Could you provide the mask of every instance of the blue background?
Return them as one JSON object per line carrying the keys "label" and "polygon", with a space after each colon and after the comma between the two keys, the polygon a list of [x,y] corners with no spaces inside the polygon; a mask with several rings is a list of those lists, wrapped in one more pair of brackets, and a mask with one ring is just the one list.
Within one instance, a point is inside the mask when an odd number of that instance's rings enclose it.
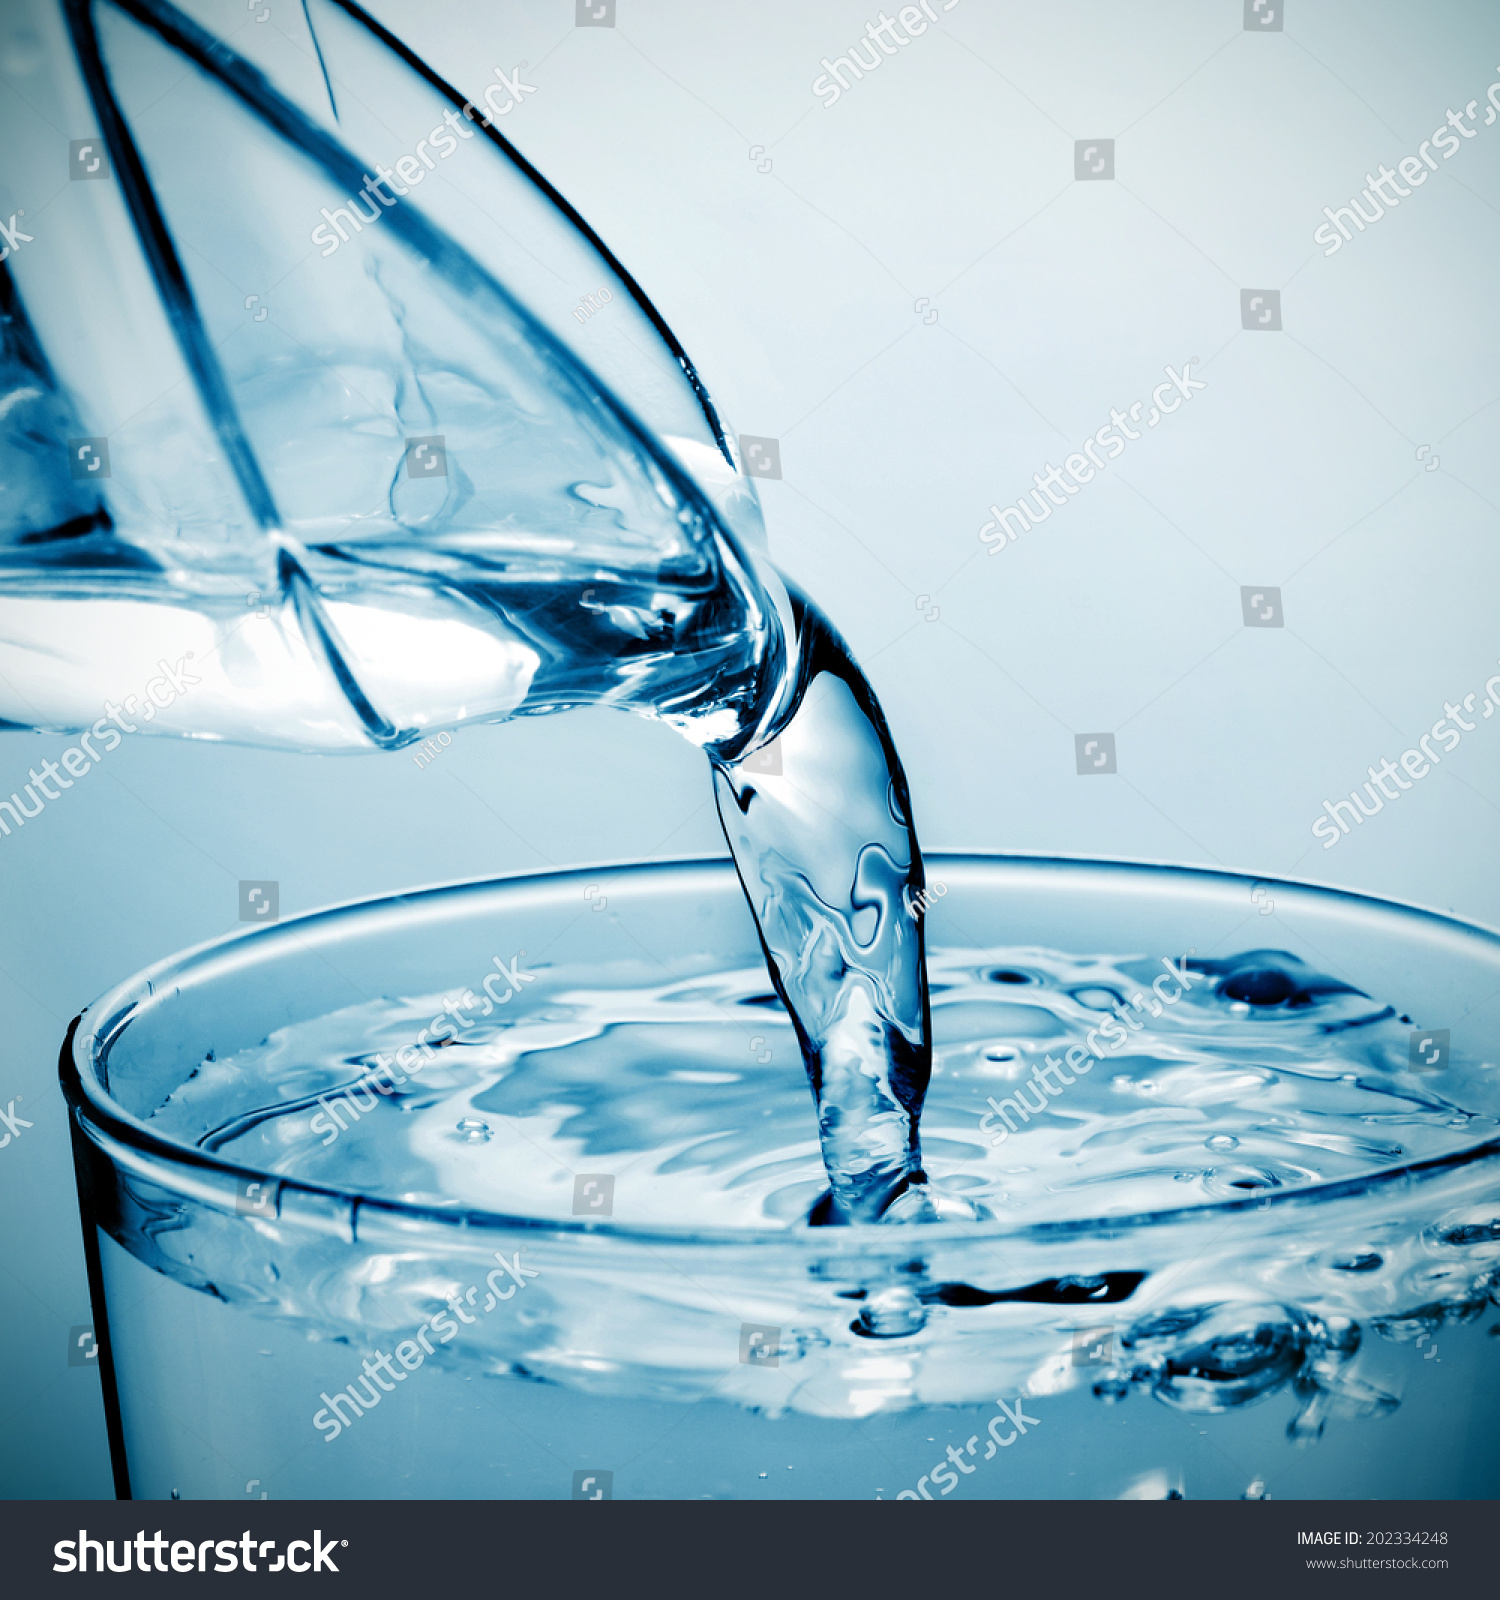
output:
{"label": "blue background", "polygon": [[[877,13],[851,3],[722,5],[620,0],[614,28],[575,28],[572,2],[376,8],[377,14],[468,95],[521,60],[537,88],[505,130],[578,207],[648,289],[738,429],[779,440],[783,480],[760,483],[773,556],[840,624],[883,700],[909,775],[926,845],[1203,863],[1345,885],[1500,924],[1500,727],[1484,721],[1432,775],[1328,852],[1310,834],[1312,818],[1496,671],[1500,394],[1494,262],[1500,243],[1500,124],[1480,132],[1397,209],[1329,258],[1312,233],[1383,162],[1392,167],[1500,75],[1500,21],[1492,5],[1287,0],[1284,31],[1247,32],[1240,0],[959,5],[827,110],[809,85]],[[134,738],[0,847],[0,997],[7,1023],[0,1098],[34,1123],[0,1153],[0,1495],[88,1497],[111,1493],[96,1374],[65,1364],[68,1328],[90,1321],[56,1053],[69,1018],[104,989],[155,958],[237,927],[239,879],[278,880],[282,914],[437,881],[585,863],[724,852],[703,758],[666,729],[605,712],[463,731],[426,770],[405,753],[319,758]],[[1188,359],[1208,386],[1042,525],[992,558],[977,530],[1040,472]],[[0,208],[25,207],[30,228],[66,199],[66,142],[95,130],[54,126],[58,174],[0,173]],[[0,791],[67,739],[0,734]],[[1118,773],[1080,778],[1073,735],[1113,731]],[[1240,586],[1279,586],[1285,627],[1245,628]],[[1114,180],[1074,181],[1075,140],[1115,139]],[[1241,329],[1241,289],[1280,290],[1281,331]],[[13,18],[0,22],[0,78],[20,93],[26,55]],[[221,35],[258,26],[226,0],[193,9]],[[297,5],[270,0],[268,25],[305,40]]]}

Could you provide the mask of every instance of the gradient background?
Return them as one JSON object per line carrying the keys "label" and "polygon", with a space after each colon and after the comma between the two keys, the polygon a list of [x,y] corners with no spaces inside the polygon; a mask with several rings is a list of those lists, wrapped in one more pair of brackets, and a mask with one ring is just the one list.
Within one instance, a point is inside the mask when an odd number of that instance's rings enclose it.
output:
{"label": "gradient background", "polygon": [[[1196,863],[1337,883],[1500,925],[1500,726],[1485,722],[1408,795],[1326,853],[1309,831],[1315,815],[1497,670],[1500,392],[1500,123],[1481,131],[1402,205],[1329,259],[1311,234],[1378,166],[1395,164],[1500,76],[1500,18],[1492,3],[1287,0],[1283,31],[1246,30],[1242,0],[960,4],[827,110],[809,85],[879,14],[866,4],[619,0],[614,27],[575,27],[574,0],[385,2],[375,13],[468,95],[523,59],[538,91],[504,127],[636,274],[694,358],[734,428],[780,440],[783,480],[761,483],[772,555],[840,625],[880,694],[907,767],[924,844]],[[6,1026],[0,1097],[35,1124],[0,1153],[0,1496],[90,1497],[111,1493],[97,1375],[65,1364],[69,1326],[90,1322],[56,1053],[69,1018],[110,984],[160,956],[236,928],[239,879],[277,879],[283,914],[451,878],[724,851],[702,757],[664,728],[601,712],[462,732],[428,770],[403,753],[322,759],[134,738],[0,849],[0,995]],[[991,502],[1012,503],[1040,471],[1190,358],[1209,385],[1044,523],[992,559],[977,537]],[[56,127],[57,177],[0,172],[0,201],[35,225],[67,198],[66,143],[95,129]],[[0,734],[0,790],[68,740]],[[1073,734],[1115,732],[1118,774],[1078,777]],[[1281,587],[1285,628],[1245,628],[1240,585]],[[1075,182],[1074,140],[1116,139],[1115,179]],[[1242,288],[1281,291],[1282,332],[1241,330]],[[241,4],[195,6],[222,35],[255,25]],[[269,0],[270,25],[304,39],[300,6]],[[1247,904],[1247,943],[1275,944],[1275,922]],[[0,17],[0,94],[19,83]]]}

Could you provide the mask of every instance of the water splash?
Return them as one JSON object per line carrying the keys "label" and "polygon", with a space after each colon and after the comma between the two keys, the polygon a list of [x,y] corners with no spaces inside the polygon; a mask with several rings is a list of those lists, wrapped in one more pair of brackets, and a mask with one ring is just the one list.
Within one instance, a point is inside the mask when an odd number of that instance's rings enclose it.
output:
{"label": "water splash", "polygon": [[[1287,1448],[1314,1445],[1329,1428],[1391,1416],[1405,1390],[1368,1353],[1386,1346],[1433,1374],[1475,1354],[1454,1342],[1500,1298],[1500,1233],[1491,1156],[1466,1159],[1498,1127],[1492,1070],[1458,1050],[1441,1084],[1410,1068],[1406,1021],[1348,985],[1325,988],[1307,1004],[1245,1010],[1217,975],[1132,1035],[1125,1085],[1158,1084],[1147,1098],[1094,1072],[997,1146],[979,1130],[998,1079],[1079,1046],[1099,1020],[1079,989],[1135,993],[1154,961],[1030,948],[981,952],[945,945],[931,951],[933,1068],[923,1113],[931,1202],[937,1212],[991,1219],[961,1228],[870,1231],[852,1252],[804,1227],[827,1178],[798,1085],[774,1064],[795,1046],[796,1027],[752,966],[715,972],[707,962],[674,984],[643,984],[640,971],[544,965],[503,1016],[475,1020],[408,1084],[359,1093],[339,1132],[318,1117],[438,1010],[438,992],[346,1008],[205,1061],[169,1093],[125,1071],[112,1086],[159,1135],[283,1181],[281,1223],[248,1231],[207,1207],[133,1210],[145,1195],[123,1198],[120,1238],[160,1271],[240,1305],[274,1298],[279,1314],[333,1336],[355,1337],[362,1317],[399,1322],[430,1287],[431,1265],[403,1254],[406,1222],[380,1227],[383,1201],[450,1216],[525,1217],[527,1229],[566,1227],[577,1215],[573,1173],[615,1173],[607,1253],[555,1237],[546,1320],[531,1332],[509,1328],[486,1361],[604,1394],[720,1395],[760,1409],[767,1398],[746,1376],[742,1393],[707,1355],[725,1318],[723,1293],[699,1280],[716,1254],[736,1247],[734,1305],[780,1331],[778,1360],[790,1386],[777,1402],[816,1415],[861,1416],[933,1402],[975,1404],[999,1391],[1045,1396],[1076,1388],[1111,1406],[1142,1397],[1194,1418],[1227,1415],[1283,1397]],[[299,1186],[362,1195],[352,1273],[327,1277],[320,1234],[301,1239]],[[599,1323],[596,1280],[606,1266],[624,1309]],[[1257,971],[1317,977],[1291,957],[1260,951]],[[1304,1138],[1368,1128],[1372,1122],[1400,1132],[1400,1147],[1356,1137]],[[661,1256],[715,1242],[680,1280]],[[492,1139],[470,1148],[452,1130],[482,1120]],[[751,1027],[773,1052],[767,1063],[742,1048]]]}

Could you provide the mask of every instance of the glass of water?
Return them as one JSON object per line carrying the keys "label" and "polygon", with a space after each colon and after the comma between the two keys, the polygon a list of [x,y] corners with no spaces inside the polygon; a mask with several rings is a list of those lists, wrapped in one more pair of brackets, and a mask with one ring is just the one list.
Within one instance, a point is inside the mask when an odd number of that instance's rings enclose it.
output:
{"label": "glass of water", "polygon": [[82,1013],[63,1052],[118,1489],[136,1497],[500,1498],[1485,1497],[1500,1486],[1493,1305],[1500,1276],[1500,1178],[1496,1078],[1500,937],[1448,919],[1357,896],[1217,873],[1031,858],[929,857],[934,1073],[922,1127],[938,1222],[812,1226],[825,1178],[798,1042],[768,982],[752,919],[728,861],[649,865],[457,885],[299,917],[204,945],[128,980]]}

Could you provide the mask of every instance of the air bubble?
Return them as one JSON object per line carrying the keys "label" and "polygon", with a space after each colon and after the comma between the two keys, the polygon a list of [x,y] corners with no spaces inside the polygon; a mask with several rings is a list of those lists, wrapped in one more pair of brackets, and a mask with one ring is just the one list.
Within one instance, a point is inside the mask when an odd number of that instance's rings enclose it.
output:
{"label": "air bubble", "polygon": [[1334,1270],[1344,1272],[1365,1273],[1377,1270],[1383,1265],[1383,1258],[1378,1252],[1368,1251],[1348,1256],[1336,1258],[1329,1263]]}
{"label": "air bubble", "polygon": [[1205,1141],[1206,1148],[1218,1152],[1228,1152],[1239,1148],[1239,1140],[1234,1136],[1225,1134],[1213,1135]]}
{"label": "air bubble", "polygon": [[1071,997],[1086,1008],[1102,1011],[1109,1011],[1122,1004],[1124,997],[1112,989],[1101,986],[1086,986],[1071,991]]}
{"label": "air bubble", "polygon": [[464,1142],[473,1143],[485,1143],[492,1137],[492,1131],[489,1125],[482,1120],[474,1118],[463,1118],[457,1122],[455,1131]]}
{"label": "air bubble", "polygon": [[1460,1247],[1500,1242],[1500,1217],[1484,1221],[1458,1224],[1442,1229],[1437,1236],[1443,1243]]}
{"label": "air bubble", "polygon": [[1274,969],[1258,969],[1235,973],[1221,985],[1220,993],[1233,1001],[1262,1007],[1283,1004],[1297,993],[1298,985],[1288,974]]}
{"label": "air bubble", "polygon": [[901,1338],[920,1331],[927,1321],[927,1309],[912,1290],[904,1286],[892,1286],[877,1290],[869,1296],[850,1330],[865,1338]]}

